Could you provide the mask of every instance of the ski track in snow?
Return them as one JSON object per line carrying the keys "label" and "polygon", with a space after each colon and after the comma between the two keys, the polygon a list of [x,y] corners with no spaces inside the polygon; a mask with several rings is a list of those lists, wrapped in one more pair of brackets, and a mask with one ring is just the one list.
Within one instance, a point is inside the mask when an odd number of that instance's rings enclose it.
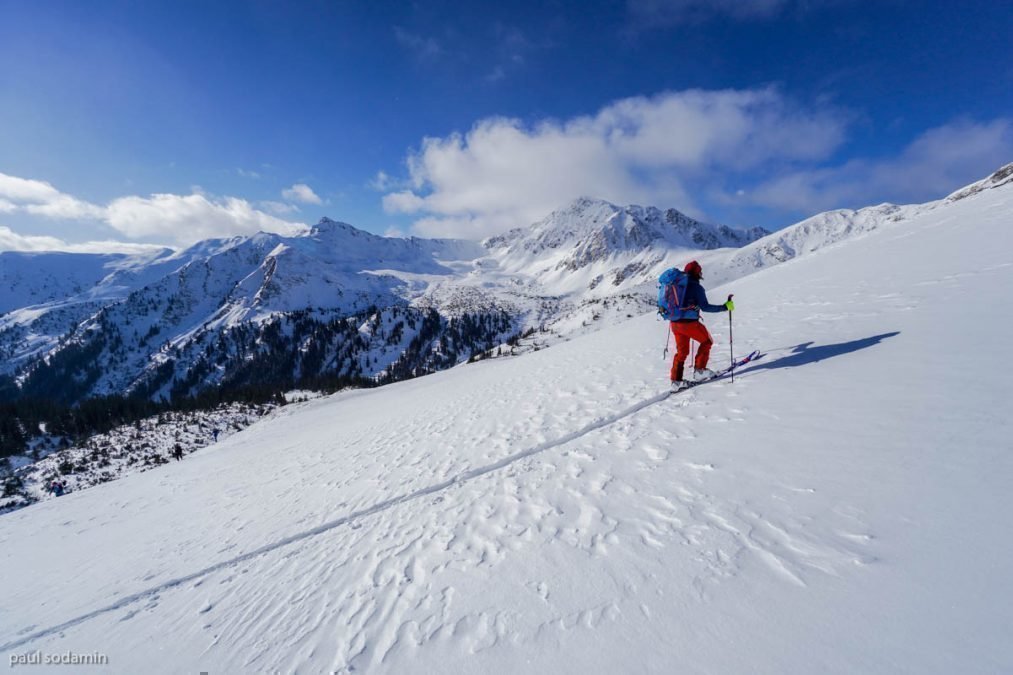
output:
{"label": "ski track in snow", "polygon": [[[281,608],[259,614],[256,589],[220,594],[208,589],[240,585],[253,577],[245,563],[287,578],[277,586],[292,594],[280,607],[298,603],[316,607],[304,612],[292,637],[313,633],[317,622],[351,634],[340,641],[331,667],[336,670],[386,663],[393,653],[429,642],[451,641],[467,653],[479,652],[506,638],[538,641],[579,626],[590,628],[622,616],[629,589],[602,598],[600,604],[542,618],[536,626],[517,626],[517,617],[475,610],[450,621],[455,588],[421,586],[448,567],[487,570],[503,562],[510,550],[541,541],[559,541],[592,557],[604,556],[617,545],[620,519],[607,514],[602,499],[625,501],[636,495],[643,502],[637,515],[624,519],[644,548],[661,552],[675,540],[697,551],[693,594],[705,601],[710,583],[735,576],[748,552],[756,555],[778,578],[803,587],[807,568],[833,574],[840,564],[869,561],[858,542],[842,538],[839,549],[799,539],[790,526],[751,510],[722,506],[690,485],[718,469],[711,463],[673,461],[673,448],[694,439],[693,427],[701,421],[725,422],[743,419],[700,413],[694,394],[700,389],[678,395],[675,416],[695,411],[682,419],[685,430],[677,434],[655,423],[673,411],[655,405],[670,398],[667,390],[636,402],[612,414],[593,418],[578,430],[457,474],[445,480],[383,501],[196,571],[119,598],[115,602],[39,631],[32,625],[2,647],[4,652],[55,636],[105,615],[127,610],[117,623],[128,622],[159,607],[166,592],[187,588],[201,595],[196,614],[209,617],[224,613],[232,629],[218,628],[218,632],[270,631]],[[605,458],[649,475],[663,467],[688,476],[660,494],[633,487],[616,467],[601,466]],[[351,566],[352,590],[318,600],[320,578],[328,578]],[[298,663],[275,663],[272,648],[265,642],[245,658],[244,667],[289,669]],[[319,552],[303,549],[268,555],[347,525],[345,539],[328,539]],[[552,580],[531,581],[533,594],[551,610]],[[562,455],[525,468],[522,482],[516,465],[548,451],[563,448]],[[507,474],[472,490],[466,485],[503,469]],[[579,387],[561,396],[575,396],[586,408],[593,395]],[[426,420],[429,435],[448,431],[439,417]],[[374,536],[367,555],[355,552],[362,539]],[[588,447],[575,442],[600,430],[597,442]],[[428,501],[425,511],[398,508],[417,501]],[[392,511],[396,513],[363,527],[362,520]],[[546,500],[542,492],[555,483],[561,483]],[[416,466],[405,453],[395,462]],[[350,583],[337,581],[326,588],[343,589]],[[226,613],[222,609],[239,601],[240,608]],[[650,613],[649,605],[638,603],[637,611]],[[748,367],[737,380],[749,381]],[[306,571],[304,554],[314,561]],[[220,573],[217,583],[207,578]]]}
{"label": "ski track in snow", "polygon": [[[507,467],[521,460],[546,451],[557,448],[633,415],[650,406],[668,399],[672,392],[664,392],[637,403],[613,415],[596,419],[581,429],[554,440],[548,441],[505,457],[493,463],[463,472],[446,481],[393,498],[275,542],[184,576],[170,580],[151,588],[126,596],[107,606],[69,620],[58,625],[35,632],[0,646],[0,651],[16,649],[46,636],[59,633],[101,615],[116,611],[146,599],[155,597],[161,592],[183,585],[220,570],[240,564],[254,558],[322,534],[345,525],[354,525],[358,520],[381,513],[393,507],[426,497]],[[657,455],[651,458],[660,461],[668,457],[666,451],[664,457]]]}

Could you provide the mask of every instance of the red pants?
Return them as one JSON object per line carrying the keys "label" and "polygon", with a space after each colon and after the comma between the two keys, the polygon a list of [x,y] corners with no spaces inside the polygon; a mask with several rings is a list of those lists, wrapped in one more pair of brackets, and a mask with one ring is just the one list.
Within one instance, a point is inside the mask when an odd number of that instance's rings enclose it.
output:
{"label": "red pants", "polygon": [[674,381],[683,379],[684,371],[684,364],[689,355],[690,340],[697,341],[699,345],[694,364],[695,369],[706,368],[709,358],[710,351],[713,341],[705,325],[697,320],[687,322],[671,322],[671,329],[675,337],[676,351],[671,370],[670,379]]}

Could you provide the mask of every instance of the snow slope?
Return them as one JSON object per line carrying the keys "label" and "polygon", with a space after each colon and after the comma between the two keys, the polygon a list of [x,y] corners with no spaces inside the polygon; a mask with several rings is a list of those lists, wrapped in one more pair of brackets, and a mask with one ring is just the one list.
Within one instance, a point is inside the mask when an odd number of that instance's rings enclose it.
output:
{"label": "snow slope", "polygon": [[[763,349],[766,356],[734,378],[665,398],[667,366],[661,359],[664,325],[646,315],[552,349],[458,368],[415,380],[291,406],[183,462],[32,506],[0,519],[0,565],[14,582],[0,585],[0,652],[104,652],[112,672],[305,672],[995,673],[1012,671],[1013,551],[1006,517],[1013,509],[1009,376],[995,365],[1012,325],[1013,185],[980,192],[710,291],[736,294],[736,352]],[[727,360],[726,316],[709,317],[718,346],[713,360]]]}

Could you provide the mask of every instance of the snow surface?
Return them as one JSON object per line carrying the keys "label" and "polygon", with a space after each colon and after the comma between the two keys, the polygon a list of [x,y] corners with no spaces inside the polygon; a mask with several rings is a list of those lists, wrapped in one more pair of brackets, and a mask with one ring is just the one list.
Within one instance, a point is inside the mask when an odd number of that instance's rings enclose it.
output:
{"label": "snow surface", "polygon": [[[666,398],[668,364],[661,360],[665,325],[646,315],[538,353],[474,364],[403,383],[295,404],[180,463],[28,507],[0,519],[0,563],[8,581],[0,587],[0,652],[102,652],[115,672],[318,672],[993,673],[1013,671],[1013,551],[1007,519],[1013,508],[1009,375],[998,363],[1013,321],[1013,184],[978,192],[709,291],[715,297],[736,293],[735,352],[762,349],[766,355],[734,378]],[[728,359],[726,315],[712,315],[716,365]]]}

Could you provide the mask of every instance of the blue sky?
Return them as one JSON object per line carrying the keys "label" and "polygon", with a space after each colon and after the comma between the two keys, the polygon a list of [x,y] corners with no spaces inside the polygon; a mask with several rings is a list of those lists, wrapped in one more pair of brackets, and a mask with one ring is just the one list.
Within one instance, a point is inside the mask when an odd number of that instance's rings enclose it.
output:
{"label": "blue sky", "polygon": [[782,227],[823,209],[934,199],[1013,160],[1013,64],[1007,38],[1013,33],[1013,3],[820,0],[631,0],[624,2],[399,3],[377,2],[69,2],[0,0],[0,248],[38,248],[105,240],[182,245],[200,238],[288,228],[326,215],[378,233],[477,237],[531,222],[580,195],[681,209],[694,216],[738,226]]}

